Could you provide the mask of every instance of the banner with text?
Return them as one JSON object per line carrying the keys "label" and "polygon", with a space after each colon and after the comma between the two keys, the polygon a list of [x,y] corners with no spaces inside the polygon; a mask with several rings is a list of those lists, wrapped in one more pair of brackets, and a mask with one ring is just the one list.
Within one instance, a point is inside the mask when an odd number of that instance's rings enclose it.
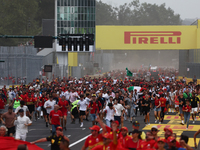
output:
{"label": "banner with text", "polygon": [[96,26],[96,49],[99,50],[171,50],[180,50],[197,49],[200,41],[197,40],[200,35],[198,35],[200,30],[196,25],[191,25],[193,26]]}

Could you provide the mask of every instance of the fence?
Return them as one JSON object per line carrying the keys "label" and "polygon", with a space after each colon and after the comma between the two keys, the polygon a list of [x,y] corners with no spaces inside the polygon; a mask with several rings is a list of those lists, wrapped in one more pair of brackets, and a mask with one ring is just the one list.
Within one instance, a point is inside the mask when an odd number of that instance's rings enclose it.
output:
{"label": "fence", "polygon": [[39,77],[39,71],[41,71],[43,57],[41,56],[37,56],[37,49],[31,46],[21,46],[17,47],[0,47],[0,60],[2,61],[0,64],[0,69],[1,71],[0,78],[1,76],[0,85],[3,85],[20,84],[22,83],[26,84],[32,81],[37,77]]}

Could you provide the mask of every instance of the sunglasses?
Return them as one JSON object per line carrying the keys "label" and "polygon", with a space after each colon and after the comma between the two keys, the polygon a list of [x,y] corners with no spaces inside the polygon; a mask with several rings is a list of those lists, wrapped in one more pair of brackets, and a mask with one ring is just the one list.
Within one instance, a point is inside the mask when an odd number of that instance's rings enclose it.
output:
{"label": "sunglasses", "polygon": [[62,132],[64,130],[60,129],[57,129],[57,130]]}
{"label": "sunglasses", "polygon": [[140,124],[132,124],[135,126],[140,126]]}
{"label": "sunglasses", "polygon": [[150,131],[159,131],[157,129],[153,129]]}
{"label": "sunglasses", "polygon": [[91,130],[91,132],[97,131],[95,130]]}

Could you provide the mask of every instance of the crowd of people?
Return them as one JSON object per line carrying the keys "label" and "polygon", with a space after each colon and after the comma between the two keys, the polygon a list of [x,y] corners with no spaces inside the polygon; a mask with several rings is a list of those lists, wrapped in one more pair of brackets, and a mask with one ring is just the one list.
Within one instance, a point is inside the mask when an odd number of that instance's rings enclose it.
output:
{"label": "crowd of people", "polygon": [[[188,144],[188,136],[182,134],[179,142],[176,136],[170,128],[165,128],[165,138],[158,137],[158,127],[154,126],[146,133],[139,131],[140,122],[136,121],[136,117],[144,117],[145,126],[150,126],[150,120],[155,119],[155,123],[162,124],[165,118],[165,114],[172,113],[179,115],[182,125],[186,124],[186,130],[188,130],[191,115],[193,120],[192,122],[194,125],[199,111],[199,107],[200,89],[196,79],[189,83],[184,80],[177,80],[176,75],[171,72],[160,72],[159,79],[152,78],[147,82],[143,77],[144,71],[140,73],[139,78],[125,76],[124,72],[114,71],[98,78],[84,77],[79,79],[71,77],[60,80],[55,79],[51,82],[37,79],[27,85],[20,84],[17,88],[13,86],[7,90],[5,85],[0,91],[0,120],[3,125],[0,129],[0,136],[6,136],[5,131],[7,129],[7,136],[13,136],[17,139],[25,141],[27,136],[28,128],[33,122],[44,118],[46,127],[50,127],[52,135],[32,142],[32,144],[48,141],[51,141],[51,150],[62,150],[69,149],[69,139],[63,135],[63,130],[67,131],[67,116],[70,115],[72,125],[80,122],[80,128],[84,127],[84,121],[91,121],[91,135],[86,140],[81,150],[89,149],[96,150],[117,150],[136,149],[183,150],[193,150]],[[133,128],[131,130],[124,126],[124,120],[129,120]],[[200,132],[199,130],[195,135],[195,146],[197,146],[196,141],[196,137]],[[154,118],[150,117],[150,112],[154,114]],[[4,108],[8,104],[8,111]],[[102,134],[100,131],[100,126],[102,129]]]}

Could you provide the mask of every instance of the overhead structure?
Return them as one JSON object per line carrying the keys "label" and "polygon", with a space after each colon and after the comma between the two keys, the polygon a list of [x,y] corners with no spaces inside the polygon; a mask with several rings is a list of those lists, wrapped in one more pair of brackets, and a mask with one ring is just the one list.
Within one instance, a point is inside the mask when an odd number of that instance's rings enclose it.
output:
{"label": "overhead structure", "polygon": [[186,26],[176,25],[178,26],[96,26],[96,50],[181,50],[196,49],[200,49],[200,20],[198,20],[198,25]]}

